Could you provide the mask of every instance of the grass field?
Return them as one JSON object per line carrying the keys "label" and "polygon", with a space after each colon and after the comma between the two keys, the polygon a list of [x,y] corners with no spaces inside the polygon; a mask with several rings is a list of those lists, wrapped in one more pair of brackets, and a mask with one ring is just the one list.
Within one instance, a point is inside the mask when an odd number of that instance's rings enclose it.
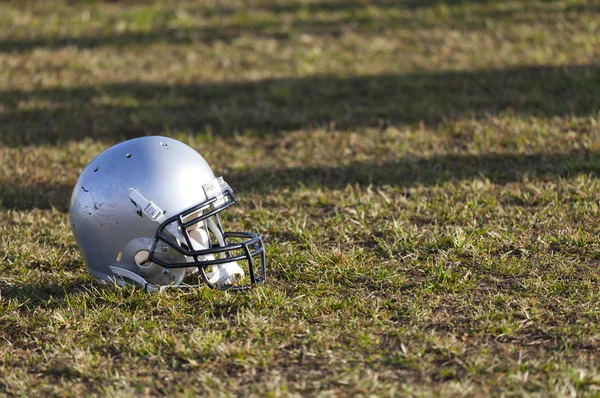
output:
{"label": "grass field", "polygon": [[[45,1],[2,1],[0,10],[0,396],[40,396],[253,395],[262,396],[526,395],[551,396],[600,395],[600,177],[600,4],[593,0],[518,1],[350,0],[164,1]],[[224,216],[227,229],[261,232],[267,246],[269,283],[244,295],[199,289],[150,295],[131,289],[100,289],[86,271],[68,225],[68,199],[80,171],[98,152],[124,139],[153,134],[172,136],[196,148],[236,191],[241,202]]]}

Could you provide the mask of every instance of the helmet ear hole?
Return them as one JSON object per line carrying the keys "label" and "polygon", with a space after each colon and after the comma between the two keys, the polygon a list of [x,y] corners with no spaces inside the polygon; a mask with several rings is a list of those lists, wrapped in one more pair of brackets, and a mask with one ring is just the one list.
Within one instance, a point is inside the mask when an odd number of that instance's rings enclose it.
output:
{"label": "helmet ear hole", "polygon": [[149,253],[149,251],[145,250],[139,250],[134,256],[134,260],[137,265],[141,267],[147,267],[151,265],[152,263],[148,261]]}

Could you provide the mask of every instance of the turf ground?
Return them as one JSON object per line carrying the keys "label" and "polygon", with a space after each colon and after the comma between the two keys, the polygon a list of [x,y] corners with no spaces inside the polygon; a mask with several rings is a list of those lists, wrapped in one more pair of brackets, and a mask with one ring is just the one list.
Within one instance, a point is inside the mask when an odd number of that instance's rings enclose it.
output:
{"label": "turf ground", "polygon": [[[600,395],[600,271],[599,218],[600,128],[600,3],[592,0],[519,1],[347,0],[107,2],[46,0],[0,2],[0,395],[23,396],[267,395],[272,396],[516,395],[565,396]],[[68,226],[68,197],[81,169],[100,151],[124,139],[151,134],[169,135],[194,146],[235,189],[241,202],[224,217],[229,230],[252,229],[262,234],[268,247],[269,284],[248,294],[232,294],[201,289],[152,295],[129,289],[100,289],[87,273]]]}

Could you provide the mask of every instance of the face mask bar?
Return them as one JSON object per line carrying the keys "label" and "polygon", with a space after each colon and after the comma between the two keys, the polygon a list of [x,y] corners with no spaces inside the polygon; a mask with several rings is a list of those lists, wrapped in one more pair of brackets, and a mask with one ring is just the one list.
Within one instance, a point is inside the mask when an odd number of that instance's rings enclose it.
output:
{"label": "face mask bar", "polygon": [[[184,268],[197,267],[200,275],[206,285],[215,289],[239,291],[249,289],[252,285],[265,283],[266,275],[266,261],[262,239],[258,234],[246,232],[224,232],[217,214],[228,208],[237,202],[233,192],[227,190],[223,192],[222,198],[213,197],[203,202],[165,220],[159,225],[148,257],[148,261],[158,264],[165,268]],[[219,265],[239,261],[247,261],[251,285],[238,286],[234,285],[219,286],[210,282],[206,272],[206,268],[213,265]],[[223,236],[224,246],[212,245],[208,249],[198,250],[192,250],[193,246],[187,229],[213,216],[217,227]],[[181,254],[194,260],[190,262],[180,263],[170,263],[162,260],[156,256],[159,241],[165,243]],[[172,226],[178,227],[178,236],[183,235],[185,242],[178,243],[169,230],[173,230]],[[207,212],[191,219],[186,220],[190,215],[208,208],[211,206],[215,207]],[[254,260],[255,256],[260,256],[260,266],[258,275],[254,266]],[[209,259],[203,257],[218,255],[225,257]],[[239,241],[235,243],[229,243],[228,239]],[[215,206],[217,201],[222,203]]]}

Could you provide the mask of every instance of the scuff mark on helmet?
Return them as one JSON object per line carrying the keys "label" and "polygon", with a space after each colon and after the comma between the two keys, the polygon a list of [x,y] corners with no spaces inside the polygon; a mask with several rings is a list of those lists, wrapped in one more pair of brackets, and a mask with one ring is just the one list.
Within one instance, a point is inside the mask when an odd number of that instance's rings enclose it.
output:
{"label": "scuff mark on helmet", "polygon": [[87,193],[91,191],[90,190],[85,188],[84,186],[81,186],[81,189],[85,192]]}

